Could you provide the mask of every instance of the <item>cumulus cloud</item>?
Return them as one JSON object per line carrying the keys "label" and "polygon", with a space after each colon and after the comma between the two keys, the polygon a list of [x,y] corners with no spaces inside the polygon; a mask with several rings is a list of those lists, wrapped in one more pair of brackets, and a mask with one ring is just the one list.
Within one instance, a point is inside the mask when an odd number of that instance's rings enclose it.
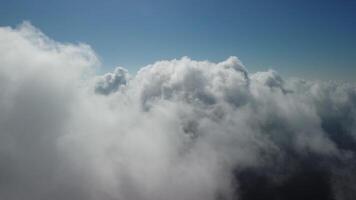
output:
{"label": "cumulus cloud", "polygon": [[129,80],[129,75],[128,71],[124,68],[120,67],[117,67],[114,71],[113,73],[107,73],[104,75],[98,78],[98,80],[95,87],[95,92],[101,94],[107,95],[111,93],[116,92],[121,86],[125,86]]}
{"label": "cumulus cloud", "polygon": [[250,73],[237,57],[231,57],[219,63],[193,60],[187,57],[156,62],[143,68],[131,76],[126,69],[119,67],[112,72],[101,76],[94,73],[96,67],[100,64],[94,51],[87,44],[65,44],[54,41],[26,21],[16,28],[0,27],[0,199],[122,199],[126,200],[205,199],[328,199],[347,200],[356,196],[355,158],[356,146],[356,87],[352,84],[332,82],[314,82],[297,79],[285,79],[272,69],[264,72]]}

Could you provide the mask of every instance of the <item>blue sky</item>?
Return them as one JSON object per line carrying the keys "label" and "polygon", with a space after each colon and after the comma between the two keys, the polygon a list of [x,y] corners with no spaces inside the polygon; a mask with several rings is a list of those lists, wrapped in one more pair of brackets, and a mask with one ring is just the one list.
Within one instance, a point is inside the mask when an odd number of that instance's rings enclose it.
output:
{"label": "blue sky", "polygon": [[106,72],[117,65],[126,67],[132,72],[137,71],[140,67],[158,60],[178,58],[186,56],[199,60],[221,61],[231,55],[238,56],[251,72],[272,68],[287,76],[296,76],[312,79],[331,79],[352,80],[356,73],[356,0],[317,1],[263,0],[208,0],[204,1],[192,0],[158,0],[154,1],[142,0],[108,0],[104,1],[82,0],[75,1],[71,0],[0,0],[0,26],[15,26],[25,20],[29,21],[53,39],[64,42],[84,42],[90,44],[100,57]]}

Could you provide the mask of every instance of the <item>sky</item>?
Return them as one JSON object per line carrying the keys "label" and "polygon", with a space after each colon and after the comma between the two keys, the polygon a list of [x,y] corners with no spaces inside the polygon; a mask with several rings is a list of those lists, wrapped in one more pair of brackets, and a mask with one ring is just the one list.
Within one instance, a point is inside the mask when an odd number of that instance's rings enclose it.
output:
{"label": "sky", "polygon": [[206,60],[217,62],[224,60],[230,56],[236,56],[240,58],[250,72],[254,72],[271,68],[286,76],[295,76],[310,79],[331,79],[351,81],[356,74],[356,1],[352,0],[301,1],[279,0],[268,1],[250,0],[208,0],[204,1],[194,0],[156,0],[152,1],[144,0],[109,0],[105,1],[81,0],[74,1],[64,0],[36,0],[32,1],[22,0],[0,0],[0,25],[14,27],[25,20],[29,21],[52,39],[66,43],[77,43],[81,42],[89,44],[99,56],[103,66],[102,72],[110,71],[117,66],[123,66],[133,74],[142,67],[158,60],[168,60],[185,56],[198,60]]}

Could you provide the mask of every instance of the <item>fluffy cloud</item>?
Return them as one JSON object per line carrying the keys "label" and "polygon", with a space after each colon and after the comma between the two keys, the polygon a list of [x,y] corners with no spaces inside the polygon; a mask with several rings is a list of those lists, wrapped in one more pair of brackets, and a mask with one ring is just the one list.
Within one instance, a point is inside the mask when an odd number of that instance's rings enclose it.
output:
{"label": "fluffy cloud", "polygon": [[258,199],[262,196],[266,199],[352,199],[356,194],[355,160],[356,144],[356,88],[353,84],[330,82],[314,82],[299,80],[284,80],[276,71],[249,73],[237,57],[231,57],[222,62],[194,61],[187,57],[168,61],[160,61],[142,68],[136,75],[131,75],[123,68],[119,67],[112,72],[99,77],[93,73],[99,62],[93,50],[86,44],[62,44],[50,39],[30,24],[26,22],[16,28],[0,27],[0,199],[109,199],[139,200],[190,199]]}
{"label": "fluffy cloud", "polygon": [[113,92],[116,92],[121,86],[125,86],[128,83],[129,79],[129,74],[127,70],[121,67],[117,67],[114,71],[113,73],[108,73],[98,78],[95,88],[95,92],[101,94],[107,95]]}

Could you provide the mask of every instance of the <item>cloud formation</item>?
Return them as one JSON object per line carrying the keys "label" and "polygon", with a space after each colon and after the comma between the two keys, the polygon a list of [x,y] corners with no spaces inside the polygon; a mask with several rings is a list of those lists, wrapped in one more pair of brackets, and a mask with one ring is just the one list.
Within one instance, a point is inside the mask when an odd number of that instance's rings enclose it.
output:
{"label": "cloud formation", "polygon": [[129,79],[129,75],[128,71],[124,68],[120,67],[117,67],[114,71],[113,73],[107,73],[104,75],[100,77],[99,76],[95,86],[95,92],[101,94],[107,95],[111,93],[115,92],[122,86],[124,86],[128,83]]}
{"label": "cloud formation", "polygon": [[356,88],[353,84],[330,82],[314,82],[297,79],[285,79],[272,70],[250,74],[236,56],[219,63],[193,60],[187,57],[157,62],[142,68],[136,75],[129,75],[126,69],[119,67],[112,72],[98,77],[94,72],[99,63],[94,51],[87,44],[65,44],[53,41],[26,21],[16,28],[0,27],[0,199],[94,199],[152,200],[181,199],[262,199],[325,199],[348,200],[356,195],[355,155],[356,149]]}

